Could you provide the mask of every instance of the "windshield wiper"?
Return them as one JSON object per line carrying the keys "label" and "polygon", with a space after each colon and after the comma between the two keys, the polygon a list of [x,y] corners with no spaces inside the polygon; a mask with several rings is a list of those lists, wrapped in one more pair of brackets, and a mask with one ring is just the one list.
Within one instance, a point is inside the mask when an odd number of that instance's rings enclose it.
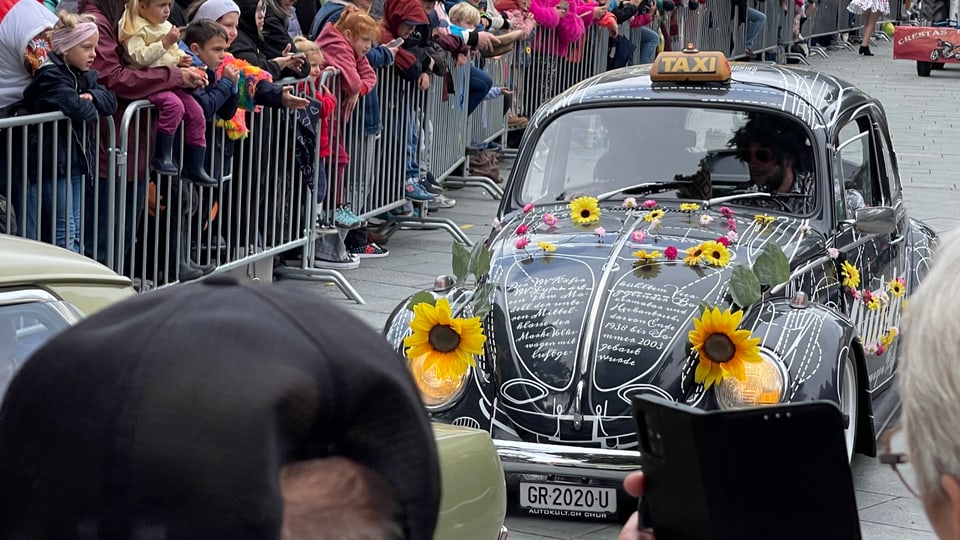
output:
{"label": "windshield wiper", "polygon": [[812,194],[792,193],[779,193],[757,192],[748,192],[712,198],[703,202],[704,207],[709,207],[714,205],[737,200],[756,198],[787,199],[788,198],[813,198]]}
{"label": "windshield wiper", "polygon": [[690,185],[693,182],[685,181],[671,181],[669,182],[648,182],[625,187],[601,194],[597,198],[599,202],[607,200],[619,194],[625,194],[629,195],[653,193],[677,188]]}

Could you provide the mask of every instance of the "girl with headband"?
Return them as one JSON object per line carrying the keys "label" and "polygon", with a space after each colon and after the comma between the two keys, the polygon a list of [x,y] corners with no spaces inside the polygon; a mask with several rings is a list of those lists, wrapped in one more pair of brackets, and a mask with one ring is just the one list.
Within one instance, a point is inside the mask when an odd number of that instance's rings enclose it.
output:
{"label": "girl with headband", "polygon": [[[47,216],[37,216],[38,196],[42,194],[41,208],[45,213],[57,208],[54,238],[57,245],[80,253],[80,229],[82,176],[92,177],[91,164],[95,158],[95,136],[93,128],[101,116],[113,115],[117,108],[116,95],[97,82],[98,73],[91,69],[99,37],[97,27],[92,17],[60,11],[59,20],[49,34],[52,51],[24,93],[24,105],[30,113],[60,111],[73,121],[72,129],[59,129],[55,141],[52,131],[47,131],[43,139],[29,141],[31,147],[40,146],[39,151],[42,156],[57,156],[56,163],[51,159],[44,160],[39,171],[33,161],[29,164],[31,181],[28,191],[27,218],[27,235],[32,238],[41,238],[40,225],[50,222]],[[35,131],[29,138],[36,137]]]}
{"label": "girl with headband", "polygon": [[[206,174],[203,166],[206,153],[205,121],[202,109],[195,99],[182,88],[162,90],[150,94],[147,99],[158,108],[158,120],[155,155],[151,165],[159,174],[178,175],[178,170],[171,160],[175,133],[182,119],[185,144],[181,178],[205,186],[216,186],[219,182]],[[137,67],[173,67],[190,68],[193,59],[179,48],[179,30],[166,20],[170,13],[170,0],[128,0],[119,27],[119,38]]]}

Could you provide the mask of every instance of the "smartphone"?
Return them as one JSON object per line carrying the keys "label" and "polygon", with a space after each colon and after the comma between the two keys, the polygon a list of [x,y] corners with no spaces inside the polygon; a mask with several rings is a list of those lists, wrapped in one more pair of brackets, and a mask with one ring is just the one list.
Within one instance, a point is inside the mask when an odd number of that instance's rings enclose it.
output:
{"label": "smartphone", "polygon": [[293,58],[305,58],[305,53],[303,52],[292,53],[291,56]]}
{"label": "smartphone", "polygon": [[658,540],[810,540],[859,540],[861,536],[854,489],[845,445],[843,416],[834,402],[818,401],[731,410],[707,411],[648,395],[632,397],[645,489],[639,510],[643,527],[653,527]]}
{"label": "smartphone", "polygon": [[401,46],[405,41],[403,38],[397,38],[395,39],[384,45],[388,48],[393,48]]}

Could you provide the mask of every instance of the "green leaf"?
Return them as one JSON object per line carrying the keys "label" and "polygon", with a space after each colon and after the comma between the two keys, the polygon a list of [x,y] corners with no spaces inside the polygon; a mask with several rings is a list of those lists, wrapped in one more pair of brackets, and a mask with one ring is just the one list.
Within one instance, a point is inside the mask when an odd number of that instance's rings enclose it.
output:
{"label": "green leaf", "polygon": [[474,255],[471,260],[471,271],[476,278],[478,280],[489,273],[491,266],[491,255],[487,247],[481,243],[477,243],[478,247],[474,249]]}
{"label": "green leaf", "polygon": [[414,306],[421,303],[427,303],[431,305],[431,306],[435,305],[436,301],[435,297],[430,293],[425,291],[421,291],[413,295],[407,305],[407,309],[413,311]]}
{"label": "green leaf", "polygon": [[756,275],[746,265],[738,264],[733,267],[730,283],[730,292],[734,302],[736,304],[742,308],[746,308],[759,300],[761,296],[760,283]]}
{"label": "green leaf", "polygon": [[457,280],[457,283],[462,283],[468,272],[470,257],[470,253],[464,245],[458,242],[454,242],[452,252],[452,270]]}
{"label": "green leaf", "polygon": [[486,316],[491,308],[491,297],[494,290],[494,284],[488,282],[478,288],[473,298],[474,302],[473,311],[474,316],[479,317],[482,319]]}
{"label": "green leaf", "polygon": [[788,281],[790,273],[789,261],[779,245],[771,242],[765,245],[762,252],[757,258],[753,266],[753,270],[761,285],[772,287]]}

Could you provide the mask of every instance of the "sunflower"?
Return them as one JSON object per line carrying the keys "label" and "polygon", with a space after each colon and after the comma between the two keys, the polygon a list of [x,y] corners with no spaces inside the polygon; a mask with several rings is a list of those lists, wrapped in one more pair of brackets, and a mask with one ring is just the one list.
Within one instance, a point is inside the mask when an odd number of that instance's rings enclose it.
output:
{"label": "sunflower", "polygon": [[859,270],[848,261],[844,261],[841,266],[841,272],[843,279],[842,283],[844,287],[856,288],[860,282]]}
{"label": "sunflower", "polygon": [[898,298],[902,297],[905,293],[905,280],[902,278],[898,278],[893,280],[889,283],[888,288],[890,292],[894,297]]}
{"label": "sunflower", "polygon": [[571,219],[575,224],[582,225],[588,225],[599,221],[601,213],[598,204],[597,198],[583,196],[575,198],[569,203],[569,207],[571,215]]}
{"label": "sunflower", "polygon": [[633,252],[633,256],[637,258],[639,262],[644,262],[642,263],[650,262],[660,257],[660,251],[654,251],[648,252],[644,250],[638,250]]}
{"label": "sunflower", "polygon": [[424,371],[434,368],[437,378],[442,379],[462,377],[470,366],[475,366],[474,355],[482,354],[485,340],[479,317],[467,318],[452,318],[449,302],[446,298],[439,298],[434,306],[424,302],[414,305],[414,318],[410,324],[412,334],[403,340],[409,358],[424,357],[423,364]]}
{"label": "sunflower", "polygon": [[765,214],[758,214],[754,216],[755,222],[762,226],[766,226],[774,222],[776,218],[774,216],[770,216]]}
{"label": "sunflower", "polygon": [[648,222],[652,222],[655,220],[660,220],[664,215],[664,210],[660,209],[655,209],[648,212],[643,218]]}
{"label": "sunflower", "polygon": [[868,308],[872,311],[879,309],[881,305],[881,301],[880,301],[879,297],[872,297],[866,304]]}
{"label": "sunflower", "polygon": [[730,261],[730,252],[723,244],[717,241],[708,241],[701,244],[702,254],[702,258],[709,264],[716,267],[724,267],[728,265]]}
{"label": "sunflower", "polygon": [[690,213],[698,211],[700,209],[700,205],[696,203],[681,203],[679,208],[681,212]]}
{"label": "sunflower", "polygon": [[703,244],[695,246],[686,249],[686,254],[683,260],[683,263],[690,266],[694,266],[698,265],[703,257]]}
{"label": "sunflower", "polygon": [[695,382],[704,384],[705,390],[727,377],[732,376],[742,381],[746,379],[745,362],[758,362],[762,360],[759,354],[759,338],[754,338],[749,330],[737,330],[743,316],[743,311],[732,312],[728,309],[722,312],[719,308],[705,309],[700,318],[694,318],[694,329],[689,332],[688,338],[697,353],[699,360],[695,373]]}
{"label": "sunflower", "polygon": [[556,251],[556,247],[553,243],[542,241],[537,242],[537,246],[541,249],[546,252],[552,252]]}
{"label": "sunflower", "polygon": [[898,334],[898,331],[895,327],[891,327],[880,339],[882,345],[883,345],[887,348],[889,348]]}

